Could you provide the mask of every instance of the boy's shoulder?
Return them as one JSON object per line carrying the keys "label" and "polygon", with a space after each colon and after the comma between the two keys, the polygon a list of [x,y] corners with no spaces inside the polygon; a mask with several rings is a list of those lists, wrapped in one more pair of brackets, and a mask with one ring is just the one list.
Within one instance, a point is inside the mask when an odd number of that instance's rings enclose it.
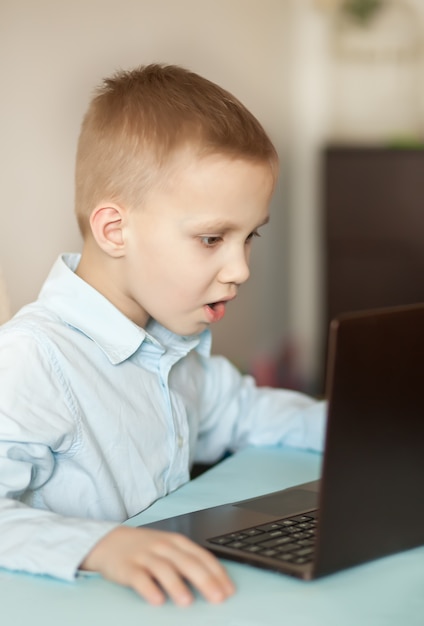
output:
{"label": "boy's shoulder", "polygon": [[0,352],[12,344],[15,352],[38,348],[42,349],[47,343],[54,342],[54,338],[62,334],[61,330],[64,325],[63,321],[55,314],[39,304],[37,301],[24,307],[9,320],[0,326]]}

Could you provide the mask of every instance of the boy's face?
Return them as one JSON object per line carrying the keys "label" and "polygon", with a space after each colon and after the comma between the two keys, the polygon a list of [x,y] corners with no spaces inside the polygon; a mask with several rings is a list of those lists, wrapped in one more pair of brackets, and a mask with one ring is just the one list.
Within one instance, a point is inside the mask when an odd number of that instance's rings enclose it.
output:
{"label": "boy's face", "polygon": [[238,287],[249,278],[249,260],[252,242],[258,230],[269,218],[268,210],[274,184],[274,179],[269,165],[253,163],[217,155],[210,155],[196,160],[192,157],[181,162],[165,184],[149,193],[144,206],[130,211],[124,231],[126,250],[124,262],[125,292],[121,301],[128,316],[139,325],[145,326],[150,316],[173,332],[182,335],[196,334],[223,318],[227,303],[237,296]]}

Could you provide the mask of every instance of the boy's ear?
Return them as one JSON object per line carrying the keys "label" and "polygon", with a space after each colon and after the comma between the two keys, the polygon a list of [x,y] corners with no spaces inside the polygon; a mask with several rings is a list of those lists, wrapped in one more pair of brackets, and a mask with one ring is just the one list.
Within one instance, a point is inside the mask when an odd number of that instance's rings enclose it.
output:
{"label": "boy's ear", "polygon": [[109,255],[117,258],[124,255],[124,247],[123,224],[125,216],[125,211],[117,205],[109,203],[106,205],[100,205],[94,209],[90,217],[90,224],[93,236],[100,248]]}

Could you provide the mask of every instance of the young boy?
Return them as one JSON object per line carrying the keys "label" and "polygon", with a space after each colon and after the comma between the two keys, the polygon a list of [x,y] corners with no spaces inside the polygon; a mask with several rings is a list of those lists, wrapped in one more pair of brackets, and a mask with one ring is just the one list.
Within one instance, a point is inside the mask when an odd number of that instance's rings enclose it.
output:
{"label": "young boy", "polygon": [[191,584],[211,602],[220,602],[235,591],[219,560],[182,536],[121,526],[121,522],[188,481],[193,461],[214,462],[225,453],[250,445],[279,444],[321,450],[323,437],[324,406],[303,395],[288,391],[256,388],[251,378],[242,376],[226,359],[210,356],[210,326],[222,318],[229,303],[249,276],[249,256],[253,239],[269,218],[269,206],[277,174],[277,153],[260,124],[232,95],[197,75],[178,67],[153,65],[118,74],[105,81],[92,100],[81,129],[76,166],[76,213],[84,241],[82,255],[63,255],[57,260],[36,301],[23,308],[0,332],[0,567],[72,579],[78,569],[97,571],[110,580],[132,587],[150,603],[161,604],[168,594],[177,605],[192,602]]}

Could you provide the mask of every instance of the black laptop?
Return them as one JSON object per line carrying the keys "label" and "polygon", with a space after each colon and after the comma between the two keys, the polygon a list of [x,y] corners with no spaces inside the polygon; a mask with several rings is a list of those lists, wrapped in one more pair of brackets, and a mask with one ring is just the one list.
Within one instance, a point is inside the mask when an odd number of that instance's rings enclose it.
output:
{"label": "black laptop", "polygon": [[424,544],[424,304],[382,309],[342,315],[330,324],[327,371],[328,422],[322,475],[321,480],[255,498],[191,513],[156,522],[147,526],[183,533],[219,556],[306,579],[313,579],[374,559]]}

